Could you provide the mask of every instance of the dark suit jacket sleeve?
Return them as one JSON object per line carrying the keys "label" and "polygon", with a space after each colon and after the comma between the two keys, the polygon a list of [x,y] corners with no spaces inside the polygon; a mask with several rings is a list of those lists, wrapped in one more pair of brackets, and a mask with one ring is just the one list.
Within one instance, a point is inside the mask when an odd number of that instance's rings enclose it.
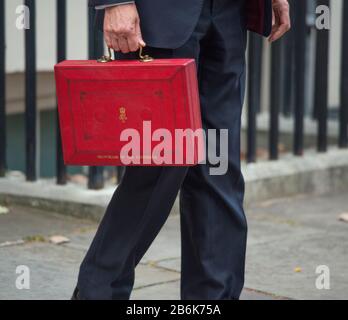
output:
{"label": "dark suit jacket sleeve", "polygon": [[131,0],[89,0],[89,6],[93,7],[98,6],[106,5],[119,4],[126,2],[128,2]]}

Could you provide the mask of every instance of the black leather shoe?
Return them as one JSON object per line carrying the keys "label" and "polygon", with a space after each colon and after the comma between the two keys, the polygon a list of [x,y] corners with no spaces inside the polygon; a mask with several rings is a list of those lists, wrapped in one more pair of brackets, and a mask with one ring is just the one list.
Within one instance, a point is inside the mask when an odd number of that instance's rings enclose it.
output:
{"label": "black leather shoe", "polygon": [[77,287],[76,287],[71,298],[71,300],[81,300],[79,293],[79,291]]}

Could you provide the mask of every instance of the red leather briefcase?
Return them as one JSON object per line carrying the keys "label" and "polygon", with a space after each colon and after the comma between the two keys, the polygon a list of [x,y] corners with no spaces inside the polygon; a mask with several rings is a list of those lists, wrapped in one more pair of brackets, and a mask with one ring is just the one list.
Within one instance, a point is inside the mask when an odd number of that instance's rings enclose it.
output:
{"label": "red leather briefcase", "polygon": [[195,61],[191,59],[153,59],[141,55],[141,60],[127,60],[111,61],[107,56],[98,61],[65,61],[55,65],[55,72],[59,117],[65,165],[107,166],[111,165],[148,166],[186,166],[195,165],[204,159],[204,135],[202,129]]}

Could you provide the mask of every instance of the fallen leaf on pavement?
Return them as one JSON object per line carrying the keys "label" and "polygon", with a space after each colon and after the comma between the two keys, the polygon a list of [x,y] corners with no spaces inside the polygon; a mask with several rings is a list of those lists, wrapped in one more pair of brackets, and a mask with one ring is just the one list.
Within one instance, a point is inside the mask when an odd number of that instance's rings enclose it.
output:
{"label": "fallen leaf on pavement", "polygon": [[297,266],[294,270],[295,273],[299,273],[302,272],[302,268],[298,267]]}
{"label": "fallen leaf on pavement", "polygon": [[50,242],[54,244],[59,245],[64,244],[70,242],[70,239],[67,238],[63,236],[54,236],[50,237]]}
{"label": "fallen leaf on pavement", "polygon": [[342,213],[339,217],[339,221],[346,222],[348,222],[348,213]]}
{"label": "fallen leaf on pavement", "polygon": [[23,241],[28,242],[46,242],[46,240],[44,236],[40,235],[33,235],[31,236],[27,236],[23,238]]}
{"label": "fallen leaf on pavement", "polygon": [[8,214],[9,213],[9,209],[7,207],[1,206],[0,207],[0,215],[4,214]]}

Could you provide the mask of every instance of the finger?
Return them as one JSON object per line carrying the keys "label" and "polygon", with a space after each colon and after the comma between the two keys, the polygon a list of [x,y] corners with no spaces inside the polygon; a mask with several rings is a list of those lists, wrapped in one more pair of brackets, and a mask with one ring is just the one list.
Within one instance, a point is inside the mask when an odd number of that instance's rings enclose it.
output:
{"label": "finger", "polygon": [[108,48],[113,48],[112,38],[108,32],[104,32],[104,39],[106,44]]}
{"label": "finger", "polygon": [[135,33],[133,35],[127,38],[127,40],[128,46],[131,52],[134,52],[138,50],[139,48],[139,42],[138,38]]}
{"label": "finger", "polygon": [[146,45],[146,44],[143,39],[141,31],[140,23],[139,20],[136,24],[136,28],[135,30],[137,38],[137,40],[140,46],[145,47]]}
{"label": "finger", "polygon": [[118,52],[120,51],[120,47],[118,41],[119,40],[115,37],[114,36],[112,43],[112,47],[114,51]]}
{"label": "finger", "polygon": [[282,25],[280,25],[271,37],[270,40],[272,42],[273,42],[281,38],[288,30],[288,26],[284,24]]}
{"label": "finger", "polygon": [[290,29],[290,20],[289,11],[287,10],[276,10],[275,15],[275,23],[272,29],[271,36],[270,34],[269,41],[272,42],[277,40],[281,37]]}
{"label": "finger", "polygon": [[274,24],[272,27],[271,33],[269,38],[270,38],[274,35],[277,30],[278,30],[279,26],[278,24]]}
{"label": "finger", "polygon": [[278,31],[280,26],[277,24],[273,26],[272,29],[271,33],[269,37],[269,42],[273,42],[274,40],[274,36]]}
{"label": "finger", "polygon": [[279,20],[276,24],[272,30],[272,32],[269,39],[270,42],[273,42],[281,38],[290,28],[290,21],[289,17],[284,17],[280,19]]}
{"label": "finger", "polygon": [[109,32],[108,35],[108,42],[106,42],[107,46],[115,51],[120,51],[117,39],[117,37],[114,32]]}
{"label": "finger", "polygon": [[123,53],[129,53],[130,51],[128,44],[127,38],[123,37],[122,37],[118,39],[118,42],[120,50]]}
{"label": "finger", "polygon": [[273,9],[272,12],[272,28],[275,24],[275,13]]}

